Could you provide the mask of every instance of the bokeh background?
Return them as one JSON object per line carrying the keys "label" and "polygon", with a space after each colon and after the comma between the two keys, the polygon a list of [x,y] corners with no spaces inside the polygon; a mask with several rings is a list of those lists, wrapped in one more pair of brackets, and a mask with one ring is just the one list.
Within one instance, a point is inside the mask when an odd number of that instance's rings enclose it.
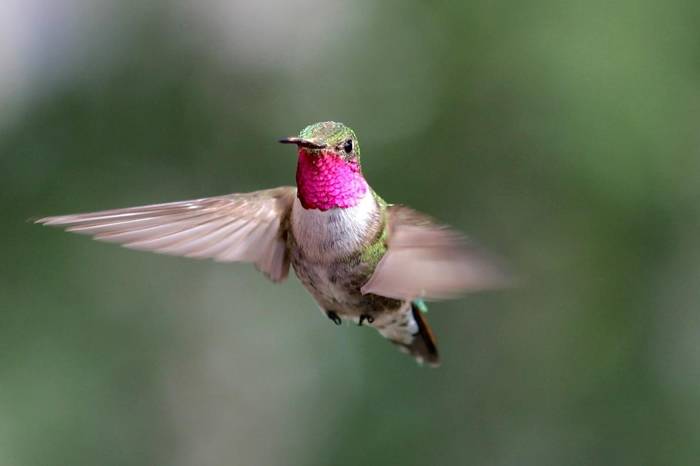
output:
{"label": "bokeh background", "polygon": [[[493,465],[690,465],[700,458],[700,153],[700,4],[696,1],[487,1],[205,1],[5,0],[0,13],[0,465]],[[217,264],[135,252],[30,224],[30,218],[255,190],[294,182],[295,152],[274,142],[317,120],[340,120],[355,128],[362,142],[365,176],[388,201],[403,202],[459,227],[507,260],[520,281],[520,287],[432,305],[430,315],[445,361],[439,370],[420,368],[369,329],[334,325],[322,316],[295,278],[274,287],[250,266]]]}

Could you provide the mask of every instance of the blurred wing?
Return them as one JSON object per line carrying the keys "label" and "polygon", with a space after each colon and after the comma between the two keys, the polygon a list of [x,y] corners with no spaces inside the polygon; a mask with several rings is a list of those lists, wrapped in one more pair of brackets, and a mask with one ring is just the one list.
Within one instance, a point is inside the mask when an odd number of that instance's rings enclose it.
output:
{"label": "blurred wing", "polygon": [[193,258],[212,258],[217,261],[226,262],[240,261],[253,263],[273,281],[280,281],[287,277],[289,265],[284,228],[297,190],[292,187],[281,187],[273,189],[241,194],[236,194],[192,200],[88,213],[43,218],[36,222],[46,225],[66,227],[67,231],[90,235],[99,240],[118,243],[130,248]]}
{"label": "blurred wing", "polygon": [[363,294],[370,293],[397,299],[412,299],[416,298],[443,299],[454,297],[464,292],[500,287],[506,284],[506,277],[492,259],[457,232],[434,222],[430,217],[403,206],[389,206],[387,210],[388,232],[387,251],[378,264],[371,278],[361,289]]}

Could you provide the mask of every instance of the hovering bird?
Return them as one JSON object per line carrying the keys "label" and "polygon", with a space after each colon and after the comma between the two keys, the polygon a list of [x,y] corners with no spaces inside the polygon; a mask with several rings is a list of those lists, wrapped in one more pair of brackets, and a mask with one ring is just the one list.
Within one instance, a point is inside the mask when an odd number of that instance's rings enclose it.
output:
{"label": "hovering bird", "polygon": [[67,231],[90,235],[99,240],[118,243],[130,248],[195,258],[210,258],[223,262],[251,262],[273,282],[281,282],[287,277],[290,265],[327,317],[339,326],[345,320],[372,327],[421,363],[437,366],[440,360],[434,335],[423,314],[428,310],[423,300],[452,298],[463,292],[494,288],[504,284],[504,275],[486,254],[455,231],[408,207],[386,203],[368,184],[361,170],[360,147],[354,131],[341,123],[329,121],[306,126],[297,137],[283,138],[280,143],[297,145],[296,188],[291,186],[184,201],[38,219],[40,224],[65,227]]}

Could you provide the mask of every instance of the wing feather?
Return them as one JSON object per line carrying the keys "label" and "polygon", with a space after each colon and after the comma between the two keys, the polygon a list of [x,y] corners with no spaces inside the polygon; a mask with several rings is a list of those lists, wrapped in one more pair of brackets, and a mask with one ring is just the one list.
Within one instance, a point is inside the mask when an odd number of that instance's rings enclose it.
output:
{"label": "wing feather", "polygon": [[457,232],[443,225],[436,224],[430,217],[403,206],[388,206],[387,211],[388,231],[387,250],[367,283],[361,289],[362,293],[370,293],[397,299],[413,299],[417,298],[438,299],[447,299],[465,292],[501,287],[506,285],[507,279],[501,268],[496,265],[496,261]]}
{"label": "wing feather", "polygon": [[211,258],[223,262],[239,261],[252,262],[264,273],[274,281],[281,281],[288,275],[289,262],[286,244],[286,224],[296,192],[294,187],[281,187],[273,189],[241,194],[235,194],[184,201],[108,210],[91,213],[47,217],[36,221],[44,225],[64,227],[68,231],[92,236],[97,240],[118,243],[128,248],[196,258]]}

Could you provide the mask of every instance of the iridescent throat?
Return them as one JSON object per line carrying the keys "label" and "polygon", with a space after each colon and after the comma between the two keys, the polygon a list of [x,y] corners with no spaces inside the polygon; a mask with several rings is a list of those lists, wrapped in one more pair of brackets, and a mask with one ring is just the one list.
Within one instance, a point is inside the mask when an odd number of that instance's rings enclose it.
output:
{"label": "iridescent throat", "polygon": [[298,190],[297,195],[303,207],[307,209],[316,209],[324,211],[336,208],[346,208],[356,206],[368,190],[368,186],[362,175],[359,162],[354,159],[347,160],[331,152],[325,151],[315,154],[309,152],[304,148],[300,148],[296,177]]}

